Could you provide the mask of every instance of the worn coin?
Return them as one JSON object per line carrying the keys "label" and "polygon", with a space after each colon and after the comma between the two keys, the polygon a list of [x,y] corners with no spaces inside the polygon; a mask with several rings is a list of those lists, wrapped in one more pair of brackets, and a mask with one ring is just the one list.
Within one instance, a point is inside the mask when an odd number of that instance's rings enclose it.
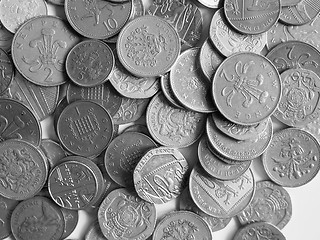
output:
{"label": "worn coin", "polygon": [[60,144],[50,139],[42,139],[41,141],[40,148],[46,157],[47,161],[48,160],[50,167],[51,168],[52,168],[60,162],[60,160],[61,160],[69,154],[64,150]]}
{"label": "worn coin", "polygon": [[84,87],[93,87],[101,84],[107,81],[110,74],[114,67],[115,59],[112,51],[110,47],[105,43],[101,41],[97,40],[89,39],[81,42],[74,46],[69,52],[66,59],[66,70],[69,77],[75,84]]}
{"label": "worn coin", "polygon": [[39,16],[43,15],[47,15],[48,12],[46,2],[43,0],[2,0],[0,3],[0,19],[2,23],[10,32],[15,33],[21,25],[30,19]]}
{"label": "worn coin", "polygon": [[280,15],[281,9],[281,5],[280,0],[270,0],[266,1],[254,0],[225,0],[224,5],[224,10],[226,18],[233,28],[242,33],[247,34],[259,34],[265,32],[273,26],[278,20]]}
{"label": "worn coin", "polygon": [[169,0],[171,1],[163,0],[157,0],[152,3],[147,12],[147,14],[160,17],[165,20],[173,26],[179,35],[180,39],[183,49],[195,46],[200,40],[203,27],[203,20],[201,12],[199,8],[192,1],[188,0]]}
{"label": "worn coin", "polygon": [[135,193],[123,188],[121,188],[111,192],[102,203],[98,212],[98,219],[101,230],[104,236],[109,240],[142,240],[147,238],[152,235],[156,222],[156,209],[154,205],[139,198]]}
{"label": "worn coin", "polygon": [[153,140],[149,137],[141,133],[135,132],[127,132],[121,134],[111,141],[105,152],[105,156],[104,159],[105,163],[105,167],[109,175],[115,182],[121,186],[126,187],[133,187],[133,172],[136,166],[140,160],[144,153],[153,148],[157,147]]}
{"label": "worn coin", "polygon": [[[255,138],[248,140],[239,141],[230,137],[219,130],[214,123],[213,119],[209,116],[207,120],[206,130],[210,145],[221,155],[227,158],[239,161],[244,161],[251,160],[261,155],[268,147],[270,143],[272,137],[273,131],[272,122],[270,118],[268,125],[264,131],[256,136]],[[211,115],[214,117],[216,115]]]}
{"label": "worn coin", "polygon": [[132,9],[132,2],[133,1],[129,0],[120,4],[107,1],[103,0],[79,1],[69,0],[65,0],[64,6],[66,15],[69,22],[72,27],[80,34],[84,36],[89,38],[100,39],[105,39],[111,37],[115,35],[122,29],[129,19]]}
{"label": "worn coin", "polygon": [[240,33],[229,27],[229,25],[225,18],[224,13],[222,8],[215,12],[211,21],[209,29],[209,35],[210,39],[214,45],[220,52],[222,54],[227,57],[235,53],[240,52],[252,52],[260,54],[265,45],[267,41],[267,37],[266,33],[256,34],[255,35],[249,34],[244,34]]}
{"label": "worn coin", "polygon": [[166,98],[170,103],[171,104],[175,107],[179,108],[183,108],[179,102],[174,94],[170,85],[170,71],[162,76],[161,77],[161,89]]}
{"label": "worn coin", "polygon": [[256,222],[267,222],[272,224],[276,226],[280,229],[284,228],[291,218],[292,212],[292,205],[290,196],[288,192],[283,188],[275,184],[270,181],[262,181],[256,183],[256,190],[253,198],[251,202],[242,212],[237,215],[237,217],[241,224],[245,225],[249,223]]}
{"label": "worn coin", "polygon": [[218,67],[222,62],[224,58],[221,56],[213,46],[208,37],[201,47],[199,54],[199,61],[200,67],[203,73],[207,78],[210,81],[212,81],[215,72]]}
{"label": "worn coin", "polygon": [[119,95],[114,89],[109,82],[93,87],[81,87],[74,84],[69,84],[67,90],[66,96],[69,103],[79,100],[89,100],[97,103],[101,105],[109,112],[111,116],[114,116],[119,109],[121,105],[122,101],[122,99]]}
{"label": "worn coin", "polygon": [[190,239],[212,239],[212,234],[208,225],[203,218],[196,214],[190,211],[176,211],[168,214],[159,222],[154,232],[152,240],[173,239],[181,240]]}
{"label": "worn coin", "polygon": [[0,95],[4,94],[7,89],[9,88],[10,84],[11,83],[14,76],[14,67],[10,57],[9,56],[6,52],[6,51],[1,48],[0,49],[0,73],[1,71],[0,80]]}
{"label": "worn coin", "polygon": [[63,216],[64,222],[64,231],[62,236],[61,239],[65,239],[67,237],[73,232],[76,227],[78,223],[79,216],[78,211],[66,209],[64,208],[60,208],[61,211]]}
{"label": "worn coin", "polygon": [[134,184],[137,194],[143,199],[151,203],[162,204],[178,197],[184,188],[187,176],[186,173],[188,169],[188,163],[182,154],[176,148],[160,147],[159,148],[155,148],[148,151],[144,154],[134,170],[133,176]]}
{"label": "worn coin", "polygon": [[8,98],[17,100],[21,102],[32,110],[37,119],[41,121],[46,118],[53,113],[57,105],[59,94],[59,86],[45,87],[40,86],[32,83],[24,78],[20,73],[16,71],[13,79],[8,88],[3,95],[0,96],[0,98]]}
{"label": "worn coin", "polygon": [[299,68],[295,68],[284,71],[281,75],[282,85],[282,94],[278,109],[275,111],[274,116],[279,120],[285,124],[290,126],[297,127],[301,127],[306,125],[311,122],[315,119],[319,118],[320,114],[320,77],[312,71],[307,69]]}
{"label": "worn coin", "polygon": [[11,50],[13,61],[18,71],[28,80],[38,85],[45,86],[55,86],[63,84],[67,79],[65,71],[65,61],[67,54],[74,45],[79,42],[79,38],[69,26],[68,24],[61,19],[55,16],[41,16],[32,19],[26,22],[19,28],[14,37]]}
{"label": "worn coin", "polygon": [[11,233],[11,228],[10,221],[12,213],[12,212],[15,208],[19,202],[19,201],[6,198],[0,195],[0,224],[1,222],[0,229],[0,239],[4,239],[8,237]]}
{"label": "worn coin", "polygon": [[198,112],[207,113],[212,112],[216,110],[215,104],[213,102],[210,87],[211,86],[210,82],[205,79],[198,63],[199,48],[192,48],[185,51],[180,55],[170,71],[170,85],[173,92],[176,97],[181,104],[189,110]]}
{"label": "worn coin", "polygon": [[174,64],[180,53],[180,42],[179,37],[175,29],[166,21],[158,17],[146,15],[135,19],[131,21],[121,30],[117,43],[117,53],[120,61],[125,68],[134,75],[142,77],[160,76],[169,71],[173,64]]}
{"label": "worn coin", "polygon": [[239,177],[245,172],[247,171],[251,164],[251,161],[245,161],[241,163],[243,164],[230,164],[226,163],[218,157],[218,156],[211,152],[208,146],[208,140],[206,136],[200,140],[198,147],[198,155],[199,161],[204,170],[211,176],[221,180],[232,180]]}
{"label": "worn coin", "polygon": [[159,143],[165,146],[172,147],[186,147],[191,145],[199,139],[204,130],[205,126],[206,116],[205,114],[186,110],[174,107],[167,101],[165,97],[162,93],[158,93],[158,94],[154,96],[149,105],[147,110],[146,117],[147,126],[150,133],[154,140]]}
{"label": "worn coin", "polygon": [[1,48],[7,52],[9,52],[11,49],[12,42],[14,35],[5,28],[1,22],[0,23],[0,48]]}
{"label": "worn coin", "polygon": [[184,191],[182,193],[180,197],[179,206],[180,210],[186,210],[191,211],[199,215],[208,225],[212,233],[220,230],[224,228],[228,225],[231,220],[231,218],[217,218],[209,215],[200,210],[193,201],[190,194],[189,187],[186,187]]}
{"label": "worn coin", "polygon": [[189,183],[190,193],[194,202],[201,210],[209,215],[220,218],[229,218],[235,216],[243,210],[251,201],[253,197],[255,189],[255,182],[251,170],[249,169],[242,175],[234,180],[222,181],[208,175],[200,166],[196,165],[192,171],[190,176]]}
{"label": "worn coin", "polygon": [[295,128],[287,128],[275,133],[273,137],[270,145],[266,152],[263,155],[263,165],[270,179],[281,186],[290,187],[299,187],[311,181],[317,174],[320,168],[319,158],[320,152],[320,147],[319,143],[315,137],[309,133],[303,130]]}
{"label": "worn coin", "polygon": [[263,239],[286,240],[285,236],[281,232],[278,228],[273,225],[269,223],[263,222],[259,222],[255,223],[249,224],[237,231],[235,235],[232,240],[238,240],[249,239],[256,240]]}
{"label": "worn coin", "polygon": [[12,232],[16,240],[28,240],[32,239],[51,240],[60,240],[64,230],[64,222],[62,214],[58,207],[50,200],[44,197],[36,196],[20,203],[15,209],[12,214],[11,220]]}
{"label": "worn coin", "polygon": [[99,222],[97,221],[95,222],[90,226],[88,231],[85,236],[85,240],[106,240],[106,239],[102,232],[100,228]]}
{"label": "worn coin", "polygon": [[282,87],[280,75],[274,65],[266,58],[264,56],[253,53],[237,53],[226,59],[218,68],[214,77],[212,89],[215,102],[218,109],[224,117],[233,122],[242,125],[253,125],[258,123],[271,116],[276,109],[280,100]]}
{"label": "worn coin", "polygon": [[105,108],[98,104],[87,100],[79,100],[68,105],[62,112],[59,117],[57,124],[57,134],[62,144],[69,152],[86,157],[94,156],[100,154],[107,146],[112,138],[113,132],[113,124],[111,116]]}

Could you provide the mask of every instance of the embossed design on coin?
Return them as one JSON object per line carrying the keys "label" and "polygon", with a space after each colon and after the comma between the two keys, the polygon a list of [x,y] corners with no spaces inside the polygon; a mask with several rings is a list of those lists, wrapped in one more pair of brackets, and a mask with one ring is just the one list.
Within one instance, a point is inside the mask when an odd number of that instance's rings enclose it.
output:
{"label": "embossed design on coin", "polygon": [[256,124],[268,117],[271,116],[276,109],[280,100],[282,86],[279,74],[273,64],[266,57],[252,53],[239,53],[233,55],[224,61],[218,68],[213,81],[213,96],[218,109],[226,118],[235,123],[242,125],[251,125]]}
{"label": "embossed design on coin", "polygon": [[268,175],[273,181],[282,186],[291,187],[297,187],[306,184],[314,178],[318,172],[320,167],[319,159],[320,151],[320,145],[314,136],[309,133],[299,129],[293,128],[288,128],[275,133],[272,139],[270,146],[263,155],[263,165]]}
{"label": "embossed design on coin", "polygon": [[102,203],[98,212],[98,216],[99,224],[103,234],[107,239],[114,240],[133,240],[146,239],[152,234],[155,227],[156,219],[156,211],[155,206],[139,198],[139,197],[125,189],[121,188],[111,192]]}
{"label": "embossed design on coin", "polygon": [[141,198],[149,202],[159,204],[165,203],[179,196],[183,189],[186,178],[186,173],[188,169],[188,163],[184,157],[177,149],[164,147],[160,147],[148,151],[143,156],[135,168],[133,175],[134,184],[136,191]]}
{"label": "embossed design on coin", "polygon": [[19,201],[6,198],[0,195],[0,239],[4,239],[8,237],[11,233],[11,228],[10,221],[12,212],[15,208],[19,202]]}
{"label": "embossed design on coin", "polygon": [[292,206],[290,196],[288,192],[283,188],[275,184],[270,181],[264,181],[260,182],[257,182],[255,194],[251,202],[237,217],[241,224],[245,225],[249,223],[256,222],[267,222],[272,224],[276,226],[281,229],[288,223],[291,218],[292,212]]}
{"label": "embossed design on coin", "polygon": [[147,112],[147,126],[149,130],[151,135],[156,141],[165,146],[174,147],[186,147],[194,143],[201,135],[204,129],[204,125],[206,120],[206,115],[204,114],[173,107],[170,104],[162,93],[158,93],[151,101],[148,107]]}

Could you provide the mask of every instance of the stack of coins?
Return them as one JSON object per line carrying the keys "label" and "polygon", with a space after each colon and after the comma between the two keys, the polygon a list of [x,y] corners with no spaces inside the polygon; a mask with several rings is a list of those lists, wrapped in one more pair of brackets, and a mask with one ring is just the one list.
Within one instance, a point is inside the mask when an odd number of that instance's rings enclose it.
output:
{"label": "stack of coins", "polygon": [[[238,221],[238,228],[229,239],[286,239],[281,231],[292,218],[293,200],[286,189],[303,186],[315,178],[320,168],[320,147],[319,142],[320,110],[320,47],[318,34],[320,6],[317,0],[224,0],[49,0],[1,0],[0,5],[0,212],[0,239],[32,240],[37,239],[76,239],[108,239],[115,240],[214,239],[216,232],[225,228],[232,221]],[[82,213],[87,213],[90,217],[88,230],[76,235]],[[267,179],[258,182],[257,171],[252,165],[258,161]]]}

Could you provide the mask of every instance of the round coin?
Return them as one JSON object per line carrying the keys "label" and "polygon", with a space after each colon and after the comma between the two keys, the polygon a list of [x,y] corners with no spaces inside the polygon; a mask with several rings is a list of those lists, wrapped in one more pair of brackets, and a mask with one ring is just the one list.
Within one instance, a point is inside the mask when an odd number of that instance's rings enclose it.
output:
{"label": "round coin", "polygon": [[129,126],[124,129],[123,132],[123,133],[128,132],[136,132],[144,134],[148,136],[150,136],[150,134],[146,125],[139,124],[135,124],[130,126]]}
{"label": "round coin", "polygon": [[186,174],[188,167],[188,163],[184,157],[177,149],[165,147],[159,147],[148,151],[144,154],[134,170],[133,177],[135,189],[139,197],[149,202],[157,204],[163,204],[179,196],[185,185],[187,175]]}
{"label": "round coin", "polygon": [[126,187],[133,187],[133,173],[134,169],[145,152],[153,148],[157,147],[153,140],[147,136],[141,133],[135,132],[127,132],[121,134],[112,140],[105,152],[104,160],[106,169],[109,175],[115,182],[121,186]]}
{"label": "round coin", "polygon": [[224,117],[225,117],[232,122],[242,125],[253,125],[258,123],[271,116],[278,106],[281,96],[281,92],[282,86],[280,77],[278,72],[274,65],[265,57],[254,53],[237,53],[226,59],[218,68],[214,77],[212,89],[214,99],[217,107]]}
{"label": "round coin", "polygon": [[174,94],[170,85],[170,71],[162,76],[161,77],[161,89],[166,98],[170,103],[171,104],[175,107],[179,108],[183,108],[179,102]]}
{"label": "round coin", "polygon": [[191,145],[199,139],[205,127],[206,115],[202,113],[195,112],[182,109],[171,106],[162,93],[158,93],[158,94],[154,96],[149,105],[147,110],[146,117],[147,126],[150,133],[154,140],[161,144],[165,146],[172,147],[186,147]]}
{"label": "round coin", "polygon": [[267,222],[272,224],[276,226],[280,229],[284,228],[291,218],[292,212],[292,205],[290,196],[288,192],[283,188],[275,184],[270,181],[262,181],[256,183],[256,190],[253,198],[251,202],[242,212],[237,215],[237,217],[241,224],[245,225],[249,223],[256,222]]}
{"label": "round coin", "polygon": [[65,0],[64,6],[66,15],[68,20],[70,24],[77,32],[85,37],[89,38],[100,39],[105,39],[111,37],[115,35],[122,29],[129,19],[132,11],[132,1],[130,0],[124,2],[119,4],[108,1],[103,0],[83,1]]}
{"label": "round coin", "polygon": [[66,70],[69,77],[74,83],[80,86],[85,87],[93,87],[101,84],[107,81],[110,74],[113,69],[115,60],[113,53],[110,47],[105,43],[101,41],[91,39],[83,41],[74,46],[69,52],[66,59]]}
{"label": "round coin", "polygon": [[4,239],[8,237],[11,233],[11,228],[10,221],[13,210],[14,210],[19,202],[19,201],[6,198],[0,195],[0,223],[1,221],[0,230],[0,239]]}
{"label": "round coin", "polygon": [[[166,215],[158,224],[154,232],[152,240],[173,239],[181,240],[188,239],[212,239],[212,234],[208,225],[203,218],[196,214],[192,212],[188,211],[176,211]],[[180,230],[183,229],[183,231]]]}
{"label": "round coin", "polygon": [[1,47],[0,50],[0,68],[1,72],[0,79],[0,95],[4,94],[5,92],[9,87],[10,83],[11,83],[14,76],[14,67],[10,57],[9,56]]}
{"label": "round coin", "polygon": [[143,16],[130,21],[121,31],[117,43],[117,52],[119,59],[122,64],[128,71],[137,76],[144,77],[159,76],[169,71],[173,64],[174,64],[180,53],[180,42],[179,37],[175,29],[170,24],[158,17],[152,16]]}
{"label": "round coin", "polygon": [[104,236],[109,240],[139,240],[146,239],[152,235],[156,222],[156,209],[154,205],[141,199],[134,193],[130,192],[126,189],[121,188],[111,192],[102,203],[98,212],[98,219],[101,230]]}
{"label": "round coin", "polygon": [[113,132],[113,123],[110,115],[105,108],[96,103],[90,101],[80,100],[68,105],[62,112],[59,117],[57,124],[57,134],[63,146],[71,153],[82,156],[87,157],[99,155],[107,146],[112,138]]}
{"label": "round coin", "polygon": [[63,84],[67,78],[65,71],[65,61],[67,54],[74,45],[79,42],[79,38],[73,31],[63,20],[55,16],[41,16],[39,17],[33,18],[26,22],[19,28],[14,37],[11,50],[13,61],[18,71],[28,80],[38,85],[45,86],[55,86]]}
{"label": "round coin", "polygon": [[288,128],[275,133],[273,137],[270,145],[266,152],[263,155],[263,165],[269,177],[276,183],[282,186],[289,187],[298,187],[307,183],[313,179],[319,171],[320,167],[319,157],[320,153],[320,147],[319,143],[315,137],[306,131],[295,128]]}
{"label": "round coin", "polygon": [[20,203],[15,209],[12,214],[11,220],[12,232],[16,240],[28,240],[32,239],[51,240],[57,240],[61,239],[64,229],[64,222],[62,214],[58,207],[48,199],[44,197],[36,196]]}
{"label": "round coin", "polygon": [[76,227],[78,223],[79,216],[78,211],[66,209],[64,208],[60,208],[61,211],[63,216],[64,222],[64,231],[62,236],[61,239],[65,239],[67,237],[73,232]]}
{"label": "round coin", "polygon": [[192,171],[190,177],[189,182],[190,194],[195,204],[204,212],[211,216],[222,218],[230,218],[235,216],[243,210],[251,201],[253,197],[255,189],[255,182],[251,171],[249,168],[242,176],[230,181],[222,181],[208,175],[200,166],[196,165]]}
{"label": "round coin", "polygon": [[281,5],[280,0],[270,0],[266,1],[254,0],[225,0],[224,5],[224,10],[226,18],[233,28],[242,33],[247,34],[259,34],[265,32],[273,26],[278,20],[280,16],[281,9]]}

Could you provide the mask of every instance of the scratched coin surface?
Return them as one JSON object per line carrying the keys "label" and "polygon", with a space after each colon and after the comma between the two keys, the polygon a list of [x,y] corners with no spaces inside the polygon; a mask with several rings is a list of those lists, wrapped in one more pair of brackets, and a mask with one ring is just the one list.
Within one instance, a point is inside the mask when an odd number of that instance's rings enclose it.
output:
{"label": "scratched coin surface", "polygon": [[272,122],[270,118],[268,124],[268,125],[264,131],[256,136],[256,137],[252,139],[239,141],[230,137],[219,130],[216,126],[214,122],[212,117],[215,117],[214,113],[212,116],[207,118],[206,132],[209,140],[210,145],[221,155],[226,158],[238,161],[242,161],[251,160],[261,155],[268,147],[270,143],[272,137],[273,131]]}
{"label": "scratched coin surface", "polygon": [[198,63],[199,48],[192,48],[185,51],[180,55],[170,71],[170,85],[173,92],[176,97],[181,104],[189,110],[198,112],[207,113],[212,112],[216,110],[215,104],[213,102],[211,93],[210,89],[211,85],[209,81],[205,78]]}
{"label": "scratched coin surface", "polygon": [[149,137],[141,133],[135,132],[127,132],[121,134],[111,141],[105,152],[104,160],[106,169],[109,175],[115,182],[121,186],[126,187],[133,187],[133,173],[134,169],[140,160],[144,153],[153,148],[157,147],[153,140]]}
{"label": "scratched coin surface", "polygon": [[242,212],[237,215],[237,217],[241,224],[244,225],[254,222],[267,222],[272,224],[276,226],[280,229],[284,228],[291,218],[292,212],[292,205],[290,196],[288,192],[282,187],[277,185],[270,181],[261,181],[256,183],[256,190],[252,201]]}
{"label": "scratched coin surface", "polygon": [[198,155],[199,161],[204,170],[211,176],[221,180],[231,180],[235,179],[239,177],[245,172],[247,171],[251,164],[251,161],[245,161],[241,163],[243,164],[229,164],[220,159],[218,156],[211,152],[208,145],[208,141],[207,137],[202,137],[198,145]]}
{"label": "scratched coin surface", "polygon": [[290,187],[298,187],[306,184],[314,178],[318,172],[320,167],[319,159],[320,151],[320,147],[319,143],[315,137],[306,131],[295,128],[288,128],[275,133],[273,137],[270,145],[266,152],[263,155],[263,165],[267,174],[271,180],[281,186]]}
{"label": "scratched coin surface", "polygon": [[9,52],[11,49],[12,42],[14,35],[14,34],[9,31],[5,28],[1,22],[0,23],[0,48],[1,48],[7,52]]}
{"label": "scratched coin surface", "polygon": [[264,222],[259,222],[255,223],[249,224],[242,228],[237,231],[232,240],[238,240],[253,239],[251,240],[267,239],[286,240],[286,238],[280,230],[272,224]]}
{"label": "scratched coin surface", "polygon": [[71,26],[80,34],[84,36],[89,38],[100,39],[105,39],[113,36],[117,34],[122,29],[129,19],[132,11],[132,1],[130,0],[120,4],[107,1],[103,0],[81,1],[66,0],[64,5],[67,18]]}
{"label": "scratched coin surface", "polygon": [[113,123],[110,115],[105,108],[98,104],[87,100],[79,100],[68,105],[62,112],[59,117],[57,124],[57,134],[62,144],[69,152],[86,157],[94,156],[99,154],[108,146],[113,134]]}
{"label": "scratched coin surface", "polygon": [[120,61],[125,68],[134,75],[141,77],[145,77],[160,76],[169,71],[173,64],[174,64],[180,53],[180,42],[179,37],[175,29],[167,22],[159,17],[146,15],[135,19],[131,21],[121,30],[117,43],[117,53]]}
{"label": "scratched coin surface", "polygon": [[52,168],[60,162],[60,160],[61,160],[69,154],[64,150],[60,144],[50,139],[42,139],[41,141],[40,148],[46,157],[46,158],[48,161],[51,168]]}
{"label": "scratched coin surface", "polygon": [[170,103],[171,104],[175,107],[180,108],[184,108],[178,101],[172,90],[171,86],[170,85],[170,71],[162,76],[161,77],[161,89],[166,98]]}
{"label": "scratched coin surface", "polygon": [[79,42],[79,38],[65,21],[55,16],[41,16],[39,17],[33,18],[26,22],[19,28],[14,37],[11,50],[13,61],[18,71],[28,80],[38,85],[45,86],[55,86],[63,84],[67,80],[67,75],[65,69],[65,61],[67,54],[74,45]]}
{"label": "scratched coin surface", "polygon": [[266,58],[264,56],[253,53],[237,53],[226,59],[218,68],[214,77],[212,89],[215,102],[218,109],[224,117],[233,122],[242,125],[251,125],[256,124],[271,116],[278,106],[281,96],[282,85],[280,76],[274,65]]}
{"label": "scratched coin surface", "polygon": [[179,207],[180,210],[186,210],[191,211],[197,214],[202,218],[203,218],[208,225],[212,233],[220,230],[224,228],[228,225],[231,220],[231,218],[217,218],[209,215],[200,210],[193,201],[190,194],[189,187],[186,187],[185,189],[180,196]]}
{"label": "scratched coin surface", "polygon": [[175,212],[168,213],[158,224],[154,232],[152,240],[174,239],[178,240],[191,239],[212,239],[212,234],[208,225],[203,218],[196,214],[190,211],[173,211]]}
{"label": "scratched coin surface", "polygon": [[43,120],[53,113],[56,107],[58,101],[59,93],[59,86],[45,87],[40,86],[32,83],[24,78],[19,72],[15,71],[15,75],[13,79],[8,88],[0,98],[8,98],[17,100],[25,105],[31,109],[36,117],[39,121]]}
{"label": "scratched coin surface", "polygon": [[226,181],[222,181],[208,175],[200,166],[196,165],[191,173],[189,181],[189,187],[191,196],[195,204],[204,212],[211,216],[223,218],[228,218],[236,216],[239,213],[251,202],[255,191],[255,181],[251,170],[249,169],[239,177],[233,180]]}
{"label": "scratched coin surface", "polygon": [[301,1],[295,5],[291,6],[283,6],[281,9],[280,20],[286,24],[289,25],[302,25],[306,24],[314,19],[318,14],[320,10],[320,2],[316,0],[305,0]]}
{"label": "scratched coin surface", "polygon": [[155,205],[145,201],[138,197],[135,193],[123,188],[112,191],[105,199],[100,206],[98,213],[98,219],[101,230],[104,236],[109,240],[135,240],[146,239],[152,235],[156,222],[156,210]]}
{"label": "scratched coin surface", "polygon": [[23,104],[16,100],[8,99],[0,99],[0,142],[10,139],[21,139],[30,143],[36,146],[39,146],[41,139],[41,128],[40,124],[31,110]]}
{"label": "scratched coin surface", "polygon": [[265,32],[273,26],[278,20],[280,16],[281,10],[281,5],[280,0],[270,0],[266,1],[258,0],[225,0],[224,5],[224,12],[227,20],[231,25],[234,28],[238,31],[245,34],[259,34]]}
{"label": "scratched coin surface", "polygon": [[163,204],[179,196],[185,186],[187,176],[188,164],[184,157],[178,149],[166,147],[159,147],[150,150],[145,153],[135,168],[133,174],[134,186],[137,193],[141,198],[149,202],[157,204]]}
{"label": "scratched coin surface", "polygon": [[275,111],[274,116],[279,120],[285,124],[289,126],[298,127],[302,127],[313,121],[319,117],[320,113],[320,77],[316,74],[313,71],[301,68],[295,68],[284,71],[281,75],[282,85],[282,94],[278,109]]}
{"label": "scratched coin surface", "polygon": [[146,117],[147,126],[151,135],[155,141],[165,146],[172,147],[186,147],[191,145],[199,139],[205,128],[206,116],[205,114],[186,110],[174,107],[167,101],[165,97],[162,93],[158,93],[158,94],[154,96],[149,105],[147,110]]}
{"label": "scratched coin surface", "polygon": [[173,26],[179,35],[180,39],[183,49],[195,46],[199,42],[203,28],[203,20],[201,12],[199,8],[195,5],[193,1],[185,0],[182,1],[178,0],[173,0],[169,2],[166,0],[160,0],[156,1],[153,1],[147,12],[147,14],[160,17],[165,20]]}
{"label": "scratched coin surface", "polygon": [[22,24],[28,20],[35,17],[43,15],[47,15],[48,12],[46,2],[43,0],[2,0],[0,3],[0,19],[2,23],[10,32],[15,33]]}
{"label": "scratched coin surface", "polygon": [[74,230],[76,227],[78,223],[79,217],[78,211],[74,210],[64,209],[66,208],[60,208],[61,211],[63,216],[64,222],[64,230],[63,234],[61,238],[64,239],[70,235]]}
{"label": "scratched coin surface", "polygon": [[255,35],[249,34],[243,34],[236,31],[230,27],[224,15],[223,9],[221,8],[215,12],[211,21],[209,29],[209,37],[212,42],[219,51],[222,54],[227,57],[237,52],[252,52],[260,54],[265,45],[267,41],[267,37],[266,33],[256,34]]}
{"label": "scratched coin surface", "polygon": [[10,83],[11,83],[14,76],[14,67],[11,58],[6,52],[6,51],[1,48],[0,49],[0,69],[1,73],[0,78],[0,95],[4,94],[5,92],[9,87]]}
{"label": "scratched coin surface", "polygon": [[59,240],[62,236],[64,229],[64,222],[62,214],[58,207],[49,199],[41,196],[37,196],[26,200],[20,203],[15,209],[12,214],[11,220],[12,232],[16,240],[28,240],[32,239],[51,240]]}
{"label": "scratched coin surface", "polygon": [[106,82],[106,83],[92,87],[81,87],[74,84],[69,84],[66,95],[67,97],[67,101],[70,103],[79,100],[89,100],[97,103],[101,105],[109,112],[111,116],[114,116],[119,109],[121,105],[122,101],[122,97],[116,92],[109,82]]}
{"label": "scratched coin surface", "polygon": [[0,239],[4,239],[8,237],[11,233],[11,226],[10,221],[13,210],[14,210],[19,202],[19,201],[6,198],[0,195],[0,223],[1,221],[0,230]]}
{"label": "scratched coin surface", "polygon": [[113,69],[115,61],[113,53],[110,47],[105,43],[101,41],[92,39],[82,41],[73,47],[69,52],[66,59],[66,71],[70,79],[76,84],[83,87],[93,87],[101,84],[107,81],[110,74]]}

